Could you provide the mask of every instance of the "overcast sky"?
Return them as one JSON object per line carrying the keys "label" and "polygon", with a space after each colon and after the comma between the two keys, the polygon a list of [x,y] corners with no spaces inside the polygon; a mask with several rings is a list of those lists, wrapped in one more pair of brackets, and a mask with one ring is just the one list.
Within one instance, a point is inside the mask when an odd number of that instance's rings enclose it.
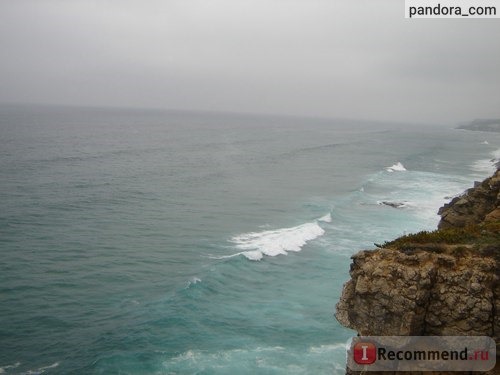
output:
{"label": "overcast sky", "polygon": [[216,110],[427,122],[453,122],[477,118],[500,117],[500,19],[410,20],[404,18],[403,0],[114,0],[0,0],[0,102],[20,102],[112,106],[155,107],[173,109]]}

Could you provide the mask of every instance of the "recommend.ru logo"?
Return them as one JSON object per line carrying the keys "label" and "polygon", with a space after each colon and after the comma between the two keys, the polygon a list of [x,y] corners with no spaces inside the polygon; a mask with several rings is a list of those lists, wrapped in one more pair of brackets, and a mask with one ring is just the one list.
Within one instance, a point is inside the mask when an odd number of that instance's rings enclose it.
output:
{"label": "recommend.ru logo", "polygon": [[492,338],[484,336],[365,336],[365,337],[353,337],[347,351],[347,366],[354,371],[488,371],[495,367],[496,359],[496,344]]}

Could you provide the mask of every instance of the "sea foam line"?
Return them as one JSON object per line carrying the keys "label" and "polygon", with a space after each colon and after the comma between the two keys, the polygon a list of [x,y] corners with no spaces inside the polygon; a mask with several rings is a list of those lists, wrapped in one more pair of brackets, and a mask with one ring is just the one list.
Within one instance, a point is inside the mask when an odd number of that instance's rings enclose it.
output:
{"label": "sea foam line", "polygon": [[55,368],[59,366],[59,362],[56,362],[50,365],[41,367],[35,370],[30,370],[27,372],[20,374],[23,375],[39,375],[43,373],[48,369],[50,369]]}
{"label": "sea foam line", "polygon": [[0,374],[6,373],[5,372],[5,370],[12,369],[19,367],[21,363],[19,362],[14,363],[16,364],[8,365],[0,367]]}

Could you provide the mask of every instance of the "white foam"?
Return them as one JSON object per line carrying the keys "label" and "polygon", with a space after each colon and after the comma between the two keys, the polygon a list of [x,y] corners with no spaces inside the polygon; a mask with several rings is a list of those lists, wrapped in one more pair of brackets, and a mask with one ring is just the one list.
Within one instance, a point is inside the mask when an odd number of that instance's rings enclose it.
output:
{"label": "white foam", "polygon": [[[245,256],[247,259],[256,261],[262,259],[264,255],[273,257],[279,255],[286,255],[288,251],[299,252],[306,243],[324,234],[325,232],[316,221],[289,228],[283,228],[275,230],[269,230],[258,232],[245,233],[232,238],[231,242],[235,243],[237,248],[244,251],[228,256],[225,258],[241,255]],[[322,218],[328,219],[326,216]]]}
{"label": "white foam", "polygon": [[0,374],[6,373],[5,372],[5,370],[17,368],[21,363],[19,362],[14,363],[16,364],[8,365],[0,367]]}
{"label": "white foam", "polygon": [[486,140],[482,142],[482,144],[487,145],[490,143]]}
{"label": "white foam", "polygon": [[471,166],[471,167],[475,172],[479,172],[481,174],[488,175],[494,172],[496,168],[495,167],[493,162],[489,159],[481,159],[483,160],[478,160],[474,162]]}
{"label": "white foam", "polygon": [[500,149],[498,149],[489,154],[493,157],[489,159],[483,159],[475,161],[471,166],[474,171],[479,173],[481,176],[486,177],[490,175],[495,172],[497,168],[496,165],[500,160]]}
{"label": "white foam", "polygon": [[253,250],[255,251],[247,251],[236,254],[238,255],[242,255],[246,257],[248,259],[254,261],[260,261],[263,257],[264,253],[258,250]]}
{"label": "white foam", "polygon": [[45,372],[45,370],[55,368],[59,366],[59,364],[60,363],[56,362],[51,365],[41,367],[35,370],[30,370],[22,374],[23,375],[37,375],[41,374]]}
{"label": "white foam", "polygon": [[397,163],[393,165],[390,167],[386,167],[386,170],[389,172],[394,172],[405,171],[407,170],[403,165],[401,162],[397,162]]}
{"label": "white foam", "polygon": [[345,350],[349,348],[348,343],[337,343],[335,344],[324,345],[316,346],[311,346],[308,350],[309,352],[314,353],[322,354],[323,353],[331,353],[335,351],[341,350]]}
{"label": "white foam", "polygon": [[323,222],[330,223],[332,222],[332,218],[331,213],[329,213],[327,214],[322,217],[318,219],[318,221]]}
{"label": "white foam", "polygon": [[494,159],[498,161],[499,158],[500,160],[500,149],[496,149],[498,150],[493,151],[491,154]]}
{"label": "white foam", "polygon": [[190,287],[192,285],[194,285],[201,282],[203,280],[199,279],[201,278],[195,277],[194,276],[187,282],[186,289]]}
{"label": "white foam", "polygon": [[167,373],[197,373],[201,372],[234,373],[235,364],[246,373],[278,373],[296,374],[317,373],[319,369],[335,370],[330,374],[345,374],[345,356],[346,344],[333,344],[309,348],[309,350],[288,348],[279,346],[271,347],[247,347],[243,349],[232,349],[212,352],[205,350],[188,350],[175,357],[164,360],[163,365]]}
{"label": "white foam", "polygon": [[[399,210],[387,208],[378,212],[374,211],[373,215],[388,214],[381,223],[390,227],[413,231],[427,229],[433,229],[438,223],[440,218],[437,214],[438,208],[448,201],[444,197],[459,193],[470,187],[470,177],[443,174],[430,172],[415,171],[411,170],[407,172],[389,175],[385,173],[379,173],[372,183],[373,187],[372,192],[365,197],[365,204],[385,204],[382,202],[395,203]],[[371,211],[366,214],[371,215]],[[396,231],[395,235],[400,234]]]}

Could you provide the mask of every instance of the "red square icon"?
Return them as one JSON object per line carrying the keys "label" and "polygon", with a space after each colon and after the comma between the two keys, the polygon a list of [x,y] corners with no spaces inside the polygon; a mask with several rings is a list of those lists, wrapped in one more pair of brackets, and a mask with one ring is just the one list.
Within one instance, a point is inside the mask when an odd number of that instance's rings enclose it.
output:
{"label": "red square icon", "polygon": [[356,343],[353,349],[354,361],[359,364],[373,364],[376,360],[376,348],[374,344],[366,342],[360,342]]}

